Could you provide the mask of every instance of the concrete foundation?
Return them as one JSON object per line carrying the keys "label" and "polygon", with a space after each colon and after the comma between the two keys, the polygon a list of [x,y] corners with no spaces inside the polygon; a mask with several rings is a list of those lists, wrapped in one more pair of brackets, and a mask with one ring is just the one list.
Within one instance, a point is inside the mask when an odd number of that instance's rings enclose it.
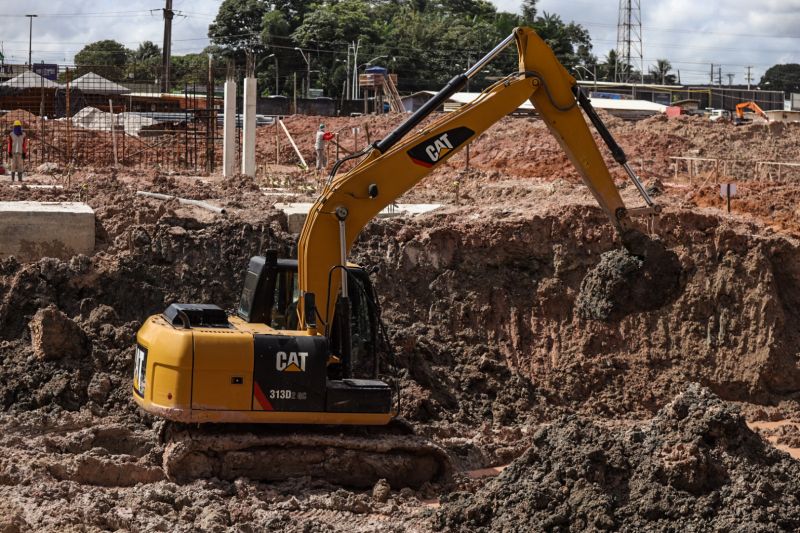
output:
{"label": "concrete foundation", "polygon": [[[276,203],[275,208],[284,212],[287,216],[287,223],[289,232],[299,234],[305,222],[307,215],[313,204],[311,203]],[[388,207],[378,214],[376,218],[405,217],[414,216],[432,211],[441,207],[441,204],[398,204]]]}
{"label": "concrete foundation", "polygon": [[223,177],[231,177],[235,174],[236,166],[236,96],[237,86],[236,82],[232,80],[227,80],[224,85],[224,107],[223,130]]}
{"label": "concrete foundation", "polygon": [[249,176],[254,177],[256,170],[256,159],[255,155],[256,137],[256,115],[257,91],[256,78],[245,78],[244,83],[243,108],[244,110],[243,122],[242,161],[242,174]]}
{"label": "concrete foundation", "polygon": [[53,257],[66,259],[78,254],[90,255],[94,252],[95,236],[95,214],[91,207],[84,203],[72,202],[40,202],[23,201],[19,202],[0,202],[0,258],[14,256],[21,261],[35,261],[43,257]]}

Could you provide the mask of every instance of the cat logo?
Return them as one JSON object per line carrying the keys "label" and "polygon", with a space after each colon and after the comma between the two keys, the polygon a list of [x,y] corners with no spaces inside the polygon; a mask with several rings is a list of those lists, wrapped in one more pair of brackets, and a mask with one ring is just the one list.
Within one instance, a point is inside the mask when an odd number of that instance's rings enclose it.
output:
{"label": "cat logo", "polygon": [[306,368],[306,359],[308,355],[308,352],[288,352],[279,351],[276,355],[276,370],[283,372],[305,372]]}
{"label": "cat logo", "polygon": [[449,151],[453,149],[453,146],[448,139],[448,134],[446,133],[435,140],[433,144],[428,145],[425,150],[431,161],[436,162],[442,155],[446,155]]}
{"label": "cat logo", "polygon": [[465,127],[459,127],[447,131],[426,140],[412,148],[407,152],[414,163],[429,168],[446,157],[471,137],[473,136],[475,132]]}

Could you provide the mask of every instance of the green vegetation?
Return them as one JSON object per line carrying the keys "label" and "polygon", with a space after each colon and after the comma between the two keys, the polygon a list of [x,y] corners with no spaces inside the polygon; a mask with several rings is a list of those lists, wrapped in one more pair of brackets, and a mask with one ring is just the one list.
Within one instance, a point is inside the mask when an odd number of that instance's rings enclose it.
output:
{"label": "green vegetation", "polygon": [[780,64],[770,67],[763,76],[759,84],[760,88],[766,90],[784,91],[786,93],[795,93],[800,92],[800,64],[792,63],[794,64]]}
{"label": "green vegetation", "polygon": [[[224,65],[230,63],[241,71],[249,54],[253,55],[262,95],[275,93],[277,74],[281,94],[290,95],[296,78],[298,90],[304,86],[307,73],[311,71],[311,87],[323,89],[326,95],[338,98],[344,94],[354,60],[351,47],[358,46],[357,65],[361,73],[367,65],[381,65],[398,75],[400,91],[409,92],[440,87],[456,74],[465,70],[519,25],[532,26],[553,49],[560,61],[576,78],[591,79],[595,72],[599,80],[613,80],[615,68],[631,68],[621,64],[612,49],[601,63],[594,54],[589,32],[578,23],[562,21],[561,16],[537,10],[537,0],[523,0],[519,13],[501,12],[488,0],[329,0],[311,2],[293,0],[223,0],[208,33],[211,43],[202,53],[172,56],[172,84],[177,90],[185,84],[205,84],[208,54],[212,54],[218,80],[223,76]],[[161,75],[161,49],[153,42],[144,42],[134,51],[114,41],[101,41],[87,46],[74,57],[80,74],[90,70],[115,81],[155,82]],[[470,90],[477,90],[518,68],[516,53],[512,48],[501,56],[476,79],[472,80]],[[667,83],[675,82],[668,60],[656,66],[649,76]]]}
{"label": "green vegetation", "polygon": [[[324,89],[327,95],[340,97],[345,88],[349,45],[358,44],[357,62],[361,73],[367,64],[384,66],[398,75],[400,90],[406,92],[438,87],[486,53],[517,25],[532,25],[550,45],[568,69],[582,66],[592,68],[596,62],[587,30],[578,24],[565,22],[557,15],[537,12],[535,0],[524,0],[520,14],[500,12],[487,0],[332,0],[315,2],[248,0],[224,0],[209,31],[215,53],[239,65],[243,65],[246,52],[254,53],[262,91],[274,91],[276,56],[282,94],[289,94],[292,87],[292,75],[296,72],[298,87],[302,87],[308,67],[304,58],[295,48],[301,48],[311,63],[311,86]],[[487,85],[492,78],[512,72],[517,68],[514,51],[508,51],[493,68],[485,70],[472,89]]]}

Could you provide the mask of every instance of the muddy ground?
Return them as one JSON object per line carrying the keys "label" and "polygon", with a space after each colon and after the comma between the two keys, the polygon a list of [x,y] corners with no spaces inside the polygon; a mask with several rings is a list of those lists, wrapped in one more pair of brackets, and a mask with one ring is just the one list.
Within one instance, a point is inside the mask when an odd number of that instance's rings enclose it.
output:
{"label": "muddy ground", "polygon": [[[430,438],[450,452],[457,471],[453,484],[398,490],[378,482],[373,490],[358,490],[307,477],[278,482],[206,479],[177,483],[164,478],[160,421],[138,411],[130,398],[133,336],[144,319],[176,301],[211,302],[231,310],[237,302],[248,257],[273,247],[292,257],[296,237],[287,232],[286,217],[272,207],[276,201],[310,199],[318,182],[290,165],[290,151],[280,166],[270,166],[256,179],[85,169],[66,177],[58,171],[30,176],[31,182],[63,185],[61,189],[1,188],[0,200],[86,200],[97,212],[97,247],[93,256],[22,263],[7,257],[0,266],[0,531],[443,531],[726,530],[740,523],[755,531],[796,530],[800,517],[797,462],[775,447],[796,447],[800,377],[797,358],[800,287],[800,259],[794,215],[797,187],[790,182],[740,182],[743,193],[728,216],[714,181],[673,179],[669,155],[723,154],[725,142],[746,158],[772,146],[776,157],[794,161],[800,128],[710,124],[694,119],[651,119],[634,124],[611,120],[612,129],[634,160],[641,159],[647,183],[660,179],[664,209],[654,232],[673,254],[678,268],[652,292],[636,290],[637,305],[630,305],[624,288],[636,281],[636,265],[618,255],[619,240],[541,123],[529,118],[508,118],[482,136],[471,151],[471,170],[459,155],[403,199],[444,203],[443,208],[427,215],[375,221],[366,228],[352,252],[359,263],[381,267],[374,279],[400,367],[402,415],[419,434]],[[205,200],[228,209],[226,215],[135,196],[137,188]],[[380,136],[398,119],[393,117],[325,120],[330,129],[345,131],[355,120],[369,120],[371,136]],[[300,134],[320,119],[297,117],[286,120],[307,155],[312,140]],[[609,263],[631,267],[611,290],[603,271]],[[261,160],[267,164],[275,133],[265,127],[258,142]],[[290,184],[289,196],[260,188]],[[625,187],[622,196],[635,205],[634,187]],[[510,464],[498,477],[489,469]]]}

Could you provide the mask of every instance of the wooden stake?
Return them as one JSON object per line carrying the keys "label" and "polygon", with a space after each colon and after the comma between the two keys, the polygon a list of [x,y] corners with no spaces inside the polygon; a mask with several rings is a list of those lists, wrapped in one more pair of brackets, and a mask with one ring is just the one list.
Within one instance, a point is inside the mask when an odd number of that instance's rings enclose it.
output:
{"label": "wooden stake", "polygon": [[278,121],[284,131],[301,162],[302,168],[307,171],[308,166],[299,150],[294,141],[291,135],[285,125],[280,118]]}

